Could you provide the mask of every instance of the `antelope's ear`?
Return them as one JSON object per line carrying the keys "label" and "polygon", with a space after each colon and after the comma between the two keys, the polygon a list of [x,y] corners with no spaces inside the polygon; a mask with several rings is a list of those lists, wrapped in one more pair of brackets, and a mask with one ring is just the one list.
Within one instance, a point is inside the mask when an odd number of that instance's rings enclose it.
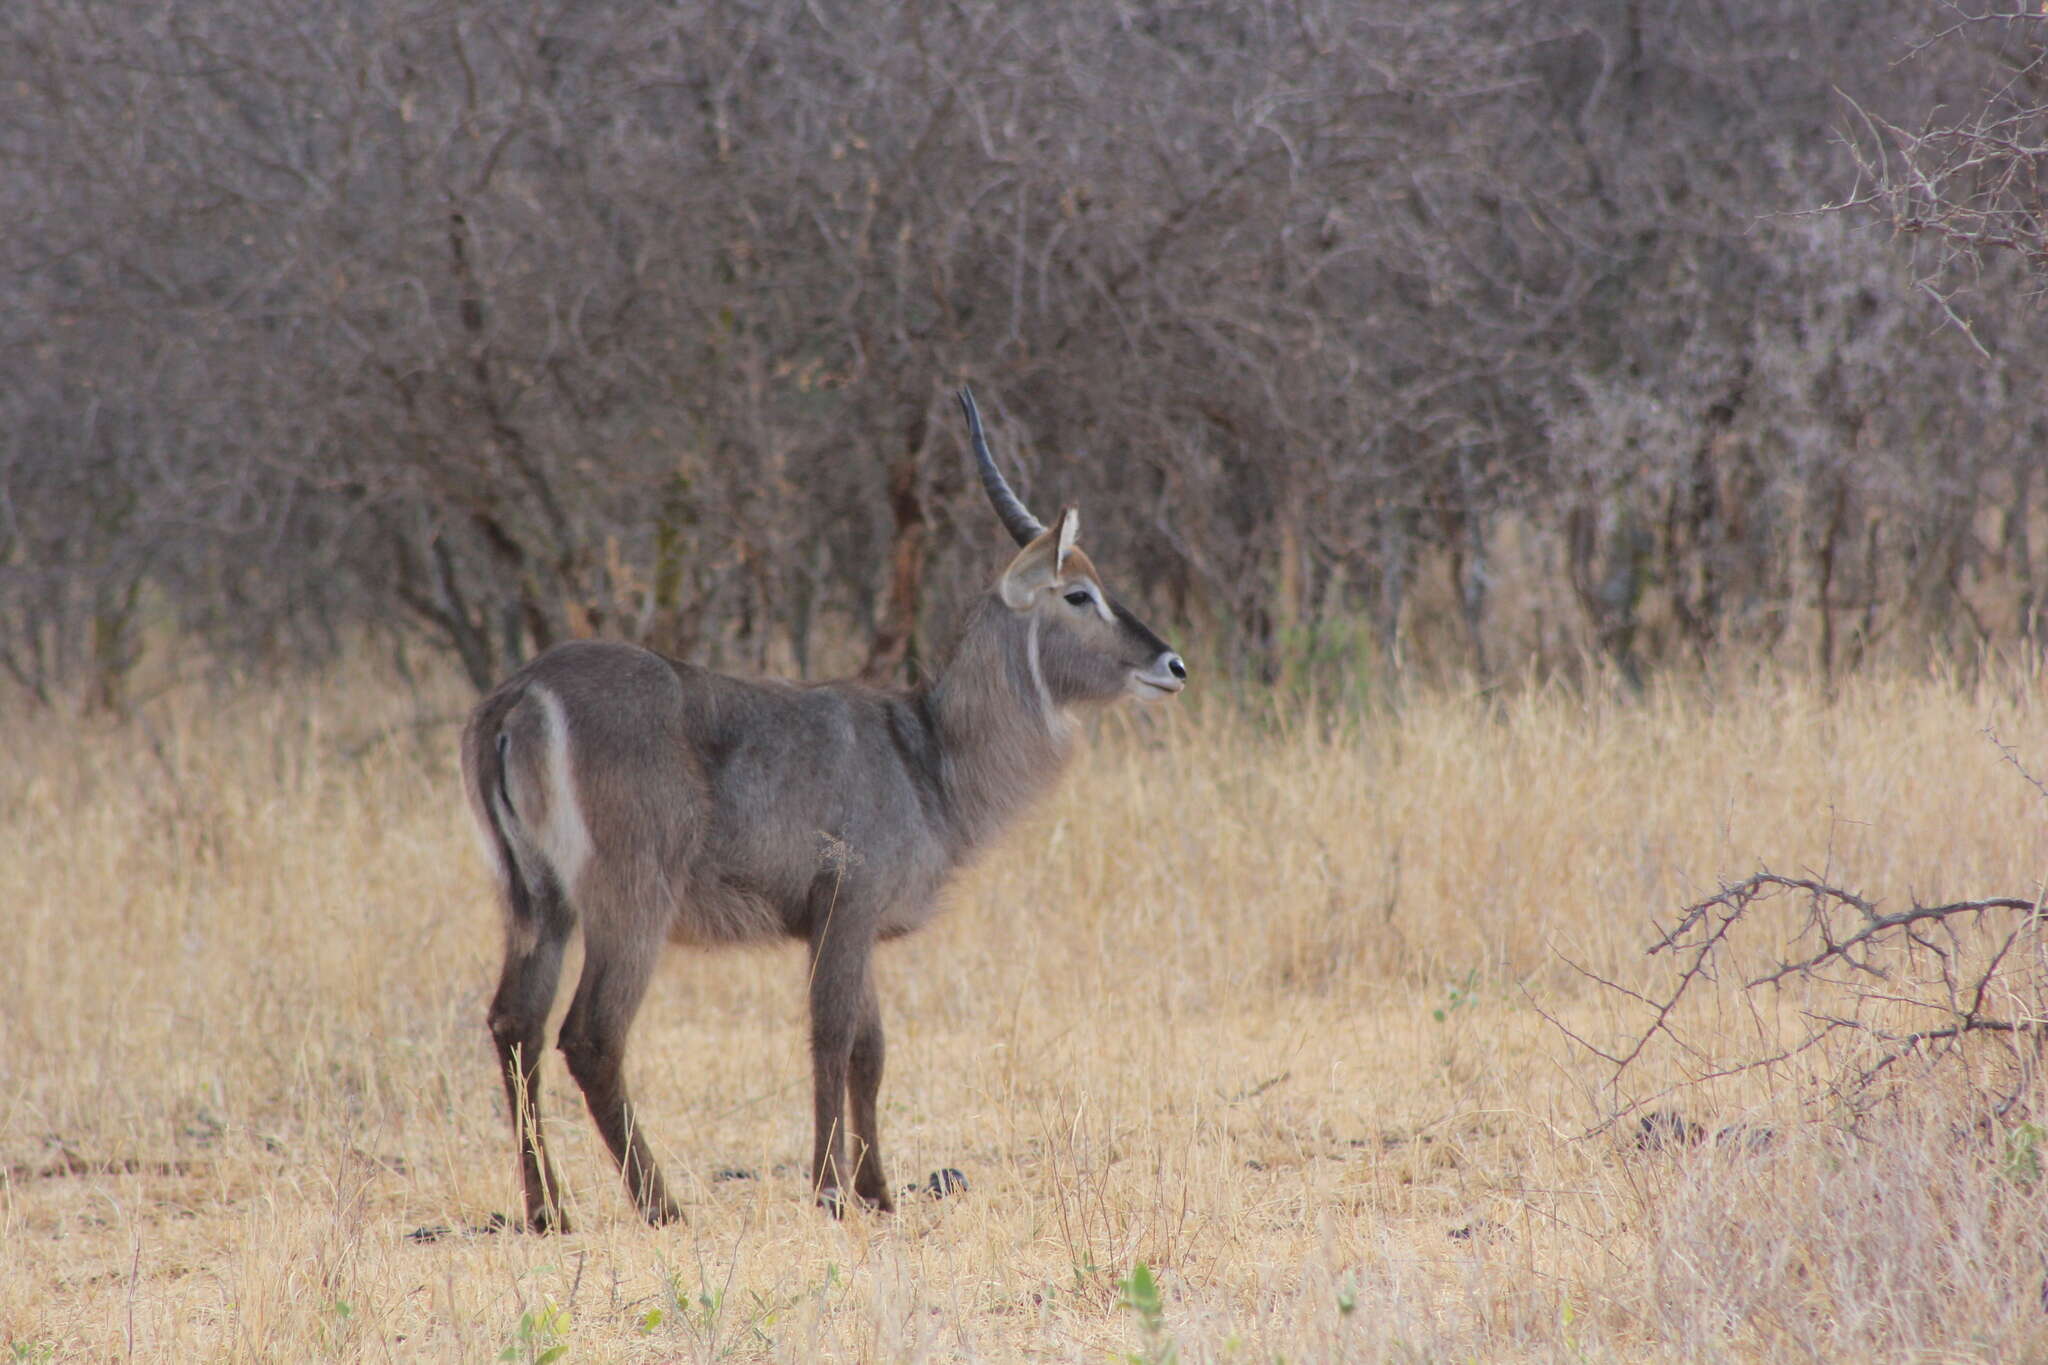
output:
{"label": "antelope's ear", "polygon": [[999,584],[999,593],[1005,605],[1014,611],[1028,610],[1039,592],[1057,581],[1067,558],[1074,550],[1078,532],[1078,512],[1070,507],[1063,511],[1055,526],[1044,531],[1018,552],[1003,574]]}
{"label": "antelope's ear", "polygon": [[1054,529],[1057,537],[1054,570],[1055,574],[1064,573],[1068,556],[1076,547],[1079,530],[1079,516],[1077,507],[1069,506],[1063,509]]}

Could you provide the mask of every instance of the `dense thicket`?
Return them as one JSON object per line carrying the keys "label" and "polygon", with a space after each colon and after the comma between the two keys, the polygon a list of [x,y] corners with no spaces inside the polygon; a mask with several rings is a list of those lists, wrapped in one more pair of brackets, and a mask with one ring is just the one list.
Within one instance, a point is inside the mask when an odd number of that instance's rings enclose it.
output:
{"label": "dense thicket", "polygon": [[1880,644],[2035,637],[2043,333],[2028,249],[1914,257],[1915,200],[1871,193],[1955,111],[1998,111],[2014,147],[2041,141],[2037,19],[1966,23],[1915,0],[1578,0],[1414,5],[1410,0],[964,0],[939,7],[812,0],[541,2],[12,0],[0,24],[0,667],[43,696],[83,686],[114,702],[142,639],[203,640],[216,657],[313,658],[368,626],[450,648],[479,683],[553,639],[601,631],[721,663],[818,669],[826,643],[856,642],[877,676],[912,669],[959,596],[991,573],[1000,536],[966,476],[950,387],[971,380],[1031,499],[1088,506],[1087,535],[1123,592],[1218,644],[1215,662],[1264,674],[1306,659],[1452,662],[1486,671],[1603,654],[1626,671],[1736,641],[1844,668]]}

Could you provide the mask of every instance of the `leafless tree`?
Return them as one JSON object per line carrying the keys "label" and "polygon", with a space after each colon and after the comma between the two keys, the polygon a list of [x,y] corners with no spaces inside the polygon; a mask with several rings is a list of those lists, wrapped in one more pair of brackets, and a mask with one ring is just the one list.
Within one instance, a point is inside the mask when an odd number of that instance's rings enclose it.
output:
{"label": "leafless tree", "polygon": [[0,667],[44,697],[84,684],[112,705],[146,640],[280,662],[328,653],[370,630],[445,647],[479,686],[550,643],[587,634],[641,642],[712,663],[917,677],[980,539],[943,412],[949,385],[970,378],[1023,440],[1020,478],[1133,510],[1105,550],[1144,568],[1133,595],[1213,636],[1246,675],[1373,683],[1404,665],[1499,670],[1603,654],[1628,674],[1737,643],[1847,669],[1874,652],[2035,634],[2039,330],[2018,293],[1976,300],[1970,341],[1944,330],[1890,233],[1798,211],[1858,193],[1840,90],[1893,128],[1920,128],[2025,55],[2020,20],[1893,61],[1930,30],[1908,0],[1821,11],[1793,0],[1468,5],[1424,12],[1403,0],[901,6],[766,0],[691,9],[637,0],[417,12],[392,1],[201,0],[177,7],[24,0],[1,12],[0,345]]}
{"label": "leafless tree", "polygon": [[1925,245],[1920,283],[1966,331],[1971,325],[1950,307],[1952,294],[2003,279],[2002,263],[2016,266],[2036,294],[2048,283],[2048,177],[2048,14],[2022,5],[1936,6],[1901,58],[1913,74],[1953,87],[1958,98],[1922,111],[1914,123],[1850,99],[1855,116],[1853,147],[1859,183],[1839,207],[1876,213],[1901,235]]}

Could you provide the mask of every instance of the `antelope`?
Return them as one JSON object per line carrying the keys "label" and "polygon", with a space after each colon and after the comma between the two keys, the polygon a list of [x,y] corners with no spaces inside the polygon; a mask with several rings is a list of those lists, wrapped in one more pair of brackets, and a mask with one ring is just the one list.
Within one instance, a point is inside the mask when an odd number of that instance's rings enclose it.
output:
{"label": "antelope", "polygon": [[726,676],[622,642],[577,641],[544,652],[492,691],[471,714],[460,741],[464,788],[498,885],[506,955],[488,1017],[518,1146],[527,1227],[537,1232],[567,1229],[559,1182],[544,1146],[538,1101],[538,1067],[568,938],[580,928],[585,958],[557,1042],[641,1215],[657,1225],[683,1216],[637,1125],[622,1071],[627,1038],[664,942],[707,948],[786,937],[806,943],[815,1132],[810,1183],[816,1201],[837,1217],[851,1196],[874,1211],[893,1211],[876,1129],[885,1042],[871,962],[875,943],[914,931],[933,917],[941,888],[1057,779],[1071,752],[1076,710],[1130,696],[1155,701],[1183,690],[1184,660],[1108,593],[1078,542],[1079,512],[1068,506],[1049,530],[1029,512],[996,468],[970,391],[958,393],[981,483],[1001,523],[1020,547],[992,588],[971,606],[950,664],[921,687],[887,690],[844,680],[812,685]]}

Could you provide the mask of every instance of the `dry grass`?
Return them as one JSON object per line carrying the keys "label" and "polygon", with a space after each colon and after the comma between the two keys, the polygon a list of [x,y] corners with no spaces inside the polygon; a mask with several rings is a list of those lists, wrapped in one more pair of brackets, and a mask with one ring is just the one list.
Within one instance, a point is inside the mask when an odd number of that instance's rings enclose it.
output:
{"label": "dry grass", "polygon": [[[1640,980],[1649,919],[1756,865],[1821,869],[1880,898],[2031,892],[2040,879],[2042,804],[1979,734],[1987,722],[2036,757],[2047,747],[2031,677],[1988,687],[1918,677],[1854,683],[1832,701],[1798,682],[1679,690],[1627,705],[1539,692],[1497,703],[1434,695],[1348,730],[1251,724],[1219,704],[1105,725],[1063,793],[962,884],[951,915],[882,955],[891,1054],[884,1123],[897,1180],[959,1166],[973,1191],[835,1225],[808,1207],[799,1168],[810,1142],[794,952],[674,958],[639,1022],[632,1062],[644,1119],[690,1211],[687,1227],[641,1227],[557,1062],[546,1094],[579,1232],[407,1240],[419,1225],[472,1223],[517,1203],[511,1144],[482,1024],[497,929],[450,765],[453,725],[384,728],[461,707],[456,692],[425,703],[359,682],[212,706],[187,695],[121,728],[13,719],[0,759],[0,898],[10,930],[0,1021],[0,1338],[24,1359],[533,1359],[566,1342],[569,1359],[1077,1359],[1178,1350],[1182,1359],[2041,1359],[2048,1350],[2041,1291],[2048,1211],[1960,1088],[1933,1081],[1875,1130],[1844,1136],[1786,1072],[1682,1098],[1699,1120],[1773,1124],[1778,1141],[1641,1152],[1617,1136],[1581,1137],[1612,1097],[1534,1005],[1607,1038],[1629,1017],[1558,958]],[[1116,1284],[1143,1261],[1163,1288],[1156,1334]]]}

